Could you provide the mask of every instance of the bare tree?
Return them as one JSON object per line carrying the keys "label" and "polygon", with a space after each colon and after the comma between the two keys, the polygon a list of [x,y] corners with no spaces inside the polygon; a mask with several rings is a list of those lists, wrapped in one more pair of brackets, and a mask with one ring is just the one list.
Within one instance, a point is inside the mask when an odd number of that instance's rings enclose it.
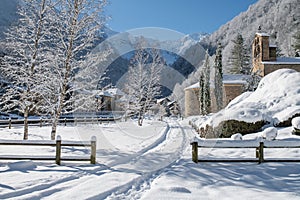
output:
{"label": "bare tree", "polygon": [[11,84],[3,96],[0,104],[2,109],[10,112],[13,110],[18,112],[24,115],[24,140],[28,139],[28,118],[31,113],[36,113],[42,109],[43,92],[40,86],[40,82],[43,75],[43,68],[47,65],[48,55],[48,45],[51,39],[48,34],[48,29],[51,18],[48,17],[52,15],[50,8],[54,4],[49,0],[23,0],[22,6],[19,7],[18,13],[20,18],[16,26],[11,27],[6,34],[4,63],[1,67],[2,74],[11,82]]}
{"label": "bare tree", "polygon": [[103,10],[107,0],[65,0],[67,1],[62,1],[55,7],[58,11],[56,16],[58,24],[54,28],[55,37],[59,40],[57,44],[56,42],[55,48],[57,52],[55,61],[53,61],[53,69],[50,71],[56,71],[56,75],[55,78],[57,82],[53,84],[54,85],[48,89],[53,90],[51,102],[52,108],[51,114],[52,118],[52,124],[51,139],[55,139],[58,120],[63,111],[69,111],[74,106],[75,94],[79,92],[75,85],[73,84],[76,70],[82,70],[83,67],[87,67],[83,62],[89,54],[88,52],[93,45],[93,43],[99,34],[100,27],[104,25],[104,17]]}
{"label": "bare tree", "polygon": [[144,116],[150,108],[155,99],[158,95],[160,91],[160,75],[163,63],[163,61],[157,48],[145,49],[145,41],[142,37],[139,42],[136,50],[135,55],[131,61],[131,65],[128,72],[128,79],[127,88],[129,99],[129,111],[138,116],[138,125],[142,126]]}

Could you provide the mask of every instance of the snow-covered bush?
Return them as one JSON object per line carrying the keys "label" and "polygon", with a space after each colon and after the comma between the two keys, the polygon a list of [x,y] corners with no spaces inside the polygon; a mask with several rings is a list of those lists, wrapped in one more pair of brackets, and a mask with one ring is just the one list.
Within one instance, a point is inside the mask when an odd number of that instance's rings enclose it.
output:
{"label": "snow-covered bush", "polygon": [[292,124],[293,128],[298,129],[300,129],[300,117],[297,117],[292,120]]}
{"label": "snow-covered bush", "polygon": [[292,125],[294,129],[293,132],[294,134],[299,135],[300,135],[300,117],[295,117],[292,121]]}
{"label": "snow-covered bush", "polygon": [[267,140],[275,140],[277,136],[278,132],[278,130],[274,127],[268,127],[270,128],[266,128],[262,133],[262,137]]}
{"label": "snow-covered bush", "polygon": [[242,140],[242,134],[238,133],[237,133],[231,136],[232,141],[233,140]]}

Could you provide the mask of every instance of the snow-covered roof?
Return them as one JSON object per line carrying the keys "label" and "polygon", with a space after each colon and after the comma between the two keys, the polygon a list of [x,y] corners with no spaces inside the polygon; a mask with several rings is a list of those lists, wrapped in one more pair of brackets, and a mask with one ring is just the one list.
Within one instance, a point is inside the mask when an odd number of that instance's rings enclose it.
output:
{"label": "snow-covered roof", "polygon": [[273,44],[270,44],[269,47],[277,48],[277,45]]}
{"label": "snow-covered roof", "polygon": [[100,96],[113,97],[113,95],[107,91],[102,91],[99,93],[99,97]]}
{"label": "snow-covered roof", "polygon": [[199,82],[196,83],[186,88],[185,89],[185,90],[192,89],[200,88]]}
{"label": "snow-covered roof", "polygon": [[[246,80],[250,78],[250,75],[236,74],[224,74],[223,77],[223,83],[226,84],[244,84],[248,82]],[[200,88],[199,83],[200,82],[198,82],[184,89],[186,90],[191,89],[195,89]]]}
{"label": "snow-covered roof", "polygon": [[271,37],[270,36],[270,35],[266,33],[256,33],[256,35],[261,36]]}
{"label": "snow-covered roof", "polygon": [[118,95],[119,96],[124,96],[124,94],[120,89],[116,88],[110,88],[104,91],[100,91],[102,92],[98,93],[98,95],[103,96],[109,97],[113,97]]}
{"label": "snow-covered roof", "polygon": [[167,102],[171,102],[170,101],[167,97],[165,98],[157,99],[157,103],[160,103],[164,101],[165,99]]}
{"label": "snow-covered roof", "polygon": [[250,75],[236,74],[224,74],[223,77],[223,83],[226,84],[246,84],[247,82],[246,80],[250,78]]}
{"label": "snow-covered roof", "polygon": [[299,64],[300,66],[300,58],[292,57],[278,57],[276,61],[265,61],[261,63],[264,64],[276,64],[274,65],[279,64],[297,64],[297,65]]}
{"label": "snow-covered roof", "polygon": [[120,89],[116,88],[112,88],[105,90],[112,95],[118,95],[123,96],[124,94]]}

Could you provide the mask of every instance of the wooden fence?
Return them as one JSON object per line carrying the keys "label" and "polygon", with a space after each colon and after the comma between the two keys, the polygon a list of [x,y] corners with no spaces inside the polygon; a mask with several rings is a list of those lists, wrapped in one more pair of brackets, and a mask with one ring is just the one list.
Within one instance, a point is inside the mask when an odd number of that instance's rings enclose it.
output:
{"label": "wooden fence", "polygon": [[[92,123],[90,124],[97,123],[105,123],[111,122],[117,120],[119,120],[119,118],[108,117],[104,118],[105,117],[101,117],[97,118],[67,118],[59,119],[59,124],[62,124],[66,126],[67,124],[71,123],[75,125],[79,124],[80,123]],[[24,124],[24,119],[10,119],[8,120],[0,120],[0,128],[9,127],[7,128],[11,129],[11,127]],[[28,124],[31,126],[41,126],[39,127],[51,125],[51,119],[45,119],[42,118],[38,119],[28,119]]]}
{"label": "wooden fence", "polygon": [[[90,161],[91,165],[96,163],[96,138],[94,135],[91,139],[91,141],[62,141],[60,136],[57,136],[57,140],[56,141],[52,140],[0,140],[0,145],[7,146],[42,146],[46,147],[49,146],[56,147],[55,149],[55,156],[45,156],[35,155],[37,156],[29,155],[0,155],[0,160],[51,160],[55,160],[56,164],[60,165],[62,160],[63,161]],[[90,155],[89,157],[85,156],[84,157],[76,156],[64,156],[66,157],[61,156],[61,151],[62,147],[90,147]]]}
{"label": "wooden fence", "polygon": [[[212,140],[208,140],[200,143],[196,142],[191,143],[192,147],[192,161],[196,163],[201,162],[258,162],[259,164],[265,162],[300,162],[300,159],[276,158],[270,158],[266,159],[264,156],[264,149],[269,148],[300,148],[300,141],[266,141],[262,142],[252,141],[224,141]],[[198,148],[213,148],[211,149],[220,148],[244,148],[255,149],[255,153],[256,157],[254,158],[232,158],[216,159],[212,158],[207,159],[203,158],[199,159],[199,155]]]}

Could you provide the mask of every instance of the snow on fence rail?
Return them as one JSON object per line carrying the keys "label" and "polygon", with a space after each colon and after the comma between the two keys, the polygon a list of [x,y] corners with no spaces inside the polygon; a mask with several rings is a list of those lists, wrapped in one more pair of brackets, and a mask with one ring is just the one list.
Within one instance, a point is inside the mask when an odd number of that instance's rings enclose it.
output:
{"label": "snow on fence rail", "polygon": [[[96,138],[94,135],[91,139],[91,141],[62,141],[60,136],[57,136],[57,137],[56,141],[52,140],[0,140],[0,146],[21,146],[19,145],[26,146],[49,146],[56,147],[55,154],[55,156],[40,156],[36,155],[36,156],[32,155],[28,156],[29,155],[0,155],[0,160],[55,160],[56,164],[60,165],[62,160],[63,161],[90,161],[91,164],[96,164]],[[74,156],[68,156],[62,157],[61,154],[61,148],[64,147],[89,147],[91,148],[89,157],[85,156],[86,157]]]}
{"label": "snow on fence rail", "polygon": [[[192,147],[192,161],[196,163],[201,162],[258,162],[259,164],[265,162],[300,162],[300,159],[291,159],[283,158],[285,159],[276,158],[264,159],[264,148],[300,148],[300,139],[291,139],[270,141],[266,141],[260,142],[256,140],[243,141],[225,140],[206,139],[205,140],[196,141],[191,143]],[[198,154],[198,148],[251,148],[255,148],[256,158],[242,158],[244,159],[239,158],[231,159],[233,158],[217,159],[199,159]]]}
{"label": "snow on fence rail", "polygon": [[[79,123],[97,123],[108,122],[118,120],[121,118],[106,117],[88,118],[83,117],[85,118],[69,118],[59,119],[59,123],[62,124],[66,125],[65,126],[69,123],[72,123],[76,125]],[[10,119],[8,120],[0,120],[0,127],[8,127],[10,130],[13,125],[20,125],[24,124],[24,119]],[[28,119],[28,124],[31,126],[41,126],[39,127],[50,125],[52,121],[50,120],[52,119],[45,119],[41,118],[39,119]]]}

